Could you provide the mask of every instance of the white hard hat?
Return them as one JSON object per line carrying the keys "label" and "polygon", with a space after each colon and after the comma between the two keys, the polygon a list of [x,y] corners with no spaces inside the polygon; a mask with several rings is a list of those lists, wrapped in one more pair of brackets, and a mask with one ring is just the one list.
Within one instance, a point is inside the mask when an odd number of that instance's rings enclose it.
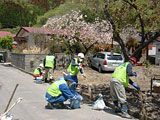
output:
{"label": "white hard hat", "polygon": [[43,68],[43,64],[41,64],[38,66]]}
{"label": "white hard hat", "polygon": [[82,53],[78,53],[78,57],[83,58],[84,58],[84,54]]}

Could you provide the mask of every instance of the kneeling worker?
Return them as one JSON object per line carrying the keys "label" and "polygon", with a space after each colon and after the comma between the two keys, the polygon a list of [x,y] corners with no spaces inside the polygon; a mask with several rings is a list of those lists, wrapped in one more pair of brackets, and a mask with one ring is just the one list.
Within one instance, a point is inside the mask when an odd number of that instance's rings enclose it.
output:
{"label": "kneeling worker", "polygon": [[43,80],[43,75],[44,77],[43,70],[43,64],[40,64],[34,71],[33,76],[35,79],[36,81],[38,78],[42,78],[40,79]]}
{"label": "kneeling worker", "polygon": [[72,99],[77,99],[82,100],[82,98],[77,92],[75,95],[75,93],[70,90],[72,89],[70,89],[72,85],[74,82],[74,81],[71,77],[70,75],[69,75],[65,77],[65,81],[62,77],[60,80],[56,81],[50,85],[50,86],[47,90],[46,95],[45,97],[48,102],[48,105],[45,107],[49,109],[60,108],[66,108],[66,107],[63,102],[67,101],[67,99],[74,100]]}

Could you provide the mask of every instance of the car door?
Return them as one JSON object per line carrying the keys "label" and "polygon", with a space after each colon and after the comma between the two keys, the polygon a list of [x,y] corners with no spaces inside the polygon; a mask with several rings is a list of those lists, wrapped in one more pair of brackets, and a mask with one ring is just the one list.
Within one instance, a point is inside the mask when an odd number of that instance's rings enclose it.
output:
{"label": "car door", "polygon": [[104,57],[104,54],[100,53],[99,54],[98,52],[97,57],[95,61],[95,67],[98,68],[100,64],[102,64],[104,60],[103,61]]}
{"label": "car door", "polygon": [[95,68],[98,68],[100,62],[101,54],[102,53],[97,53],[96,57],[94,59],[94,63],[93,63]]}

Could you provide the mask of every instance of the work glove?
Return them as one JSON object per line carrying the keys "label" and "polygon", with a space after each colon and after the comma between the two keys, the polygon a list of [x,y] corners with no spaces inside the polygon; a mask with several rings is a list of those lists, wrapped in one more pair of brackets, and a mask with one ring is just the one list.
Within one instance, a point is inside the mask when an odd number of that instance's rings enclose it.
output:
{"label": "work glove", "polygon": [[134,87],[138,90],[140,90],[140,87],[135,83],[132,84],[133,86]]}
{"label": "work glove", "polygon": [[137,72],[133,72],[133,74],[136,78],[137,76]]}
{"label": "work glove", "polygon": [[74,99],[81,100],[82,102],[83,98],[83,97],[77,93],[76,96],[75,94],[73,98],[70,99]]}

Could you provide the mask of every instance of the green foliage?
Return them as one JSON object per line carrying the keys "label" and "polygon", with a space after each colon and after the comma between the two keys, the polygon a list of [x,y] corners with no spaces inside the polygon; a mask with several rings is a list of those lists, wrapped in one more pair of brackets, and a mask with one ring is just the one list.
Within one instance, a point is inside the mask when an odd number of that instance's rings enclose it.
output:
{"label": "green foliage", "polygon": [[117,45],[115,51],[117,53],[121,53],[121,51],[119,47]]}
{"label": "green foliage", "polygon": [[145,26],[144,26],[145,31],[147,32],[152,29],[155,32],[158,27],[158,23],[159,25],[160,18],[158,14],[158,12],[160,9],[160,1],[156,0],[143,0],[129,1],[132,4],[136,6],[136,9],[132,6],[126,2],[125,1],[121,1],[117,0],[115,1],[110,1],[110,3],[108,5],[108,9],[111,17],[116,24],[116,28],[121,31],[123,29],[128,26],[136,28],[136,29],[141,31],[141,22],[140,24],[138,15],[140,14],[142,17],[144,21]]}
{"label": "green foliage", "polygon": [[12,36],[7,36],[0,39],[0,46],[2,49],[6,49],[11,51],[13,49],[12,45],[13,41],[14,40]]}
{"label": "green foliage", "polygon": [[88,22],[92,23],[96,21],[95,20],[96,18],[105,19],[105,17],[104,12],[99,10],[100,11],[96,11],[88,9],[85,9],[81,11],[81,15],[82,14],[85,21]]}
{"label": "green foliage", "polygon": [[142,63],[144,67],[145,66],[147,68],[149,68],[151,64],[147,59],[146,61],[145,61]]}
{"label": "green foliage", "polygon": [[17,34],[20,29],[20,26],[16,26],[15,28],[6,28],[0,29],[0,31],[8,31],[14,34]]}
{"label": "green foliage", "polygon": [[73,53],[69,50],[65,50],[64,53],[66,54],[70,54]]}
{"label": "green foliage", "polygon": [[31,26],[36,23],[37,16],[42,14],[46,11],[42,8],[39,8],[39,7],[33,4],[32,4],[28,1],[23,1],[13,0],[15,1],[10,1],[0,2],[0,9],[1,7],[0,14],[0,23],[1,23],[3,28],[12,28],[20,25],[21,26]]}
{"label": "green foliage", "polygon": [[36,24],[43,25],[45,24],[48,19],[55,16],[59,16],[69,13],[73,10],[79,10],[85,7],[83,6],[85,5],[79,4],[76,3],[78,2],[74,3],[76,2],[71,2],[71,0],[66,1],[64,4],[61,4],[57,7],[48,11],[43,15],[38,17],[37,22]]}

